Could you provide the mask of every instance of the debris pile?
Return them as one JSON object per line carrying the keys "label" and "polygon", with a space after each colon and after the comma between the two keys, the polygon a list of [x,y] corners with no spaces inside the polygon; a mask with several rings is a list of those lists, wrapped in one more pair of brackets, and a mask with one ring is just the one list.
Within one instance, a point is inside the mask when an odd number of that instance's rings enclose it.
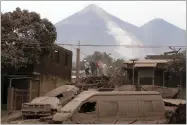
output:
{"label": "debris pile", "polygon": [[109,85],[109,81],[111,77],[103,75],[101,76],[88,76],[84,78],[83,78],[79,81],[81,82],[76,85],[76,86],[83,89],[84,90],[88,90],[90,88],[114,88],[114,87],[113,85]]}
{"label": "debris pile", "polygon": [[136,91],[136,87],[133,85],[123,85],[123,86],[115,88],[115,91]]}
{"label": "debris pile", "polygon": [[141,87],[143,91],[157,91],[161,94],[163,98],[167,98],[171,99],[176,97],[179,92],[179,88],[174,88],[164,87],[152,85],[142,85]]}
{"label": "debris pile", "polygon": [[173,124],[185,124],[186,122],[186,102],[185,100],[177,99],[166,99],[162,100],[164,101],[166,108],[166,116],[168,120],[168,123]]}
{"label": "debris pile", "polygon": [[11,121],[3,122],[1,123],[4,124],[49,124],[53,122],[51,121],[42,121],[39,119],[30,119],[22,120],[24,119],[20,119],[18,120]]}
{"label": "debris pile", "polygon": [[169,119],[169,124],[186,124],[186,104],[179,104],[177,107],[177,108],[174,113],[173,113]]}
{"label": "debris pile", "polygon": [[103,75],[101,76],[91,76],[85,77],[81,79],[80,83],[89,84],[101,83],[104,84],[108,82],[110,78],[110,77]]}

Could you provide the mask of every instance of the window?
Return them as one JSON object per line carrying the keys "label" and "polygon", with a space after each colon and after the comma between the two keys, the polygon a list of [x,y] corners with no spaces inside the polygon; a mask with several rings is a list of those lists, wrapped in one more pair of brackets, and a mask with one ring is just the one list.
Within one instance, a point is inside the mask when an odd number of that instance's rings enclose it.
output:
{"label": "window", "polygon": [[67,66],[68,66],[69,55],[66,53],[65,54],[65,60],[64,65]]}
{"label": "window", "polygon": [[87,102],[83,104],[80,108],[78,112],[81,113],[93,112],[96,111],[96,102]]}
{"label": "window", "polygon": [[55,50],[55,54],[54,58],[56,63],[59,63],[60,59],[59,58],[59,51]]}
{"label": "window", "polygon": [[60,94],[56,96],[58,99],[63,97],[63,94]]}

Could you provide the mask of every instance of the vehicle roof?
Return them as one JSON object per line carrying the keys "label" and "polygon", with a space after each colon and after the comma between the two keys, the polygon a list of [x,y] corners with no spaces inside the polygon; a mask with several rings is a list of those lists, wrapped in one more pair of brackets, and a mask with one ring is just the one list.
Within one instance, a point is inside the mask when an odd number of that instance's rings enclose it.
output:
{"label": "vehicle roof", "polygon": [[117,95],[115,94],[120,95],[160,95],[160,93],[155,91],[113,91],[107,92],[91,91],[84,91],[81,93],[74,99],[64,106],[61,111],[67,112],[71,112],[75,110],[82,102],[88,99],[93,96],[98,95]]}
{"label": "vehicle roof", "polygon": [[57,88],[50,91],[46,94],[44,95],[47,96],[54,97],[66,91],[77,91],[78,89],[78,88],[72,85],[64,85],[62,86],[61,86]]}

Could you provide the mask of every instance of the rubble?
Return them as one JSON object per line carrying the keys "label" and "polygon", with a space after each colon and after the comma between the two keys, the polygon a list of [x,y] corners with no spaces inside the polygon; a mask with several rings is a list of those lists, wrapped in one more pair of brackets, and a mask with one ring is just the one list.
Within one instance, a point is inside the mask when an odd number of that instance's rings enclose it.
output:
{"label": "rubble", "polygon": [[113,85],[109,85],[109,81],[111,77],[109,76],[101,75],[103,76],[91,76],[85,77],[80,80],[80,84],[79,82],[76,86],[80,88],[81,87],[85,90],[87,90],[89,88],[114,88],[114,87]]}
{"label": "rubble", "polygon": [[50,121],[40,121],[40,119],[28,119],[26,120],[20,119],[18,120],[10,121],[2,122],[2,124],[48,124],[52,122]]}
{"label": "rubble", "polygon": [[169,120],[169,124],[186,124],[186,104],[179,104],[176,109],[174,113],[170,116]]}
{"label": "rubble", "polygon": [[166,109],[166,116],[168,120],[168,123],[173,124],[178,124],[176,123],[182,124],[186,123],[186,102],[185,100],[177,99],[166,99],[162,100],[164,101]]}
{"label": "rubble", "polygon": [[80,83],[89,84],[102,83],[104,84],[105,83],[109,81],[110,77],[103,75],[101,76],[91,76],[85,77],[81,79]]}
{"label": "rubble", "polygon": [[125,85],[115,88],[115,91],[136,91],[136,87],[133,85]]}
{"label": "rubble", "polygon": [[14,121],[22,118],[22,114],[21,111],[15,111],[10,114],[7,115],[9,116],[5,116],[1,118],[1,123],[6,123],[10,121]]}
{"label": "rubble", "polygon": [[165,104],[165,105],[170,106],[178,106],[180,104],[186,104],[186,101],[181,99],[165,99],[163,100]]}
{"label": "rubble", "polygon": [[[151,85],[140,85],[139,88],[141,91],[155,91],[159,92],[162,96],[163,98],[167,99],[171,99],[175,98],[178,93],[179,93],[179,89],[177,88],[173,88],[163,87]],[[119,87],[118,87],[114,90],[123,91],[137,91],[137,86],[133,85],[124,85]]]}
{"label": "rubble", "polygon": [[142,86],[142,90],[147,91],[157,91],[161,94],[163,98],[166,98],[171,99],[176,97],[176,96],[179,92],[179,88],[174,88],[164,87],[152,85],[142,85],[141,88]]}

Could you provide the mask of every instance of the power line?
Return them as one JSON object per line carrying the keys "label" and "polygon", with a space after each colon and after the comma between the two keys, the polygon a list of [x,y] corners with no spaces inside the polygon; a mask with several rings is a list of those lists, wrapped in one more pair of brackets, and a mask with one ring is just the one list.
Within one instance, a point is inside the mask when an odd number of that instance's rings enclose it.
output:
{"label": "power line", "polygon": [[124,45],[125,44],[120,45],[116,45],[102,44],[79,44],[81,45],[73,44],[56,44],[59,45],[63,45],[78,46],[84,46],[99,47],[117,47],[121,46],[121,47],[136,48],[159,48],[168,47],[166,48],[170,47],[185,48],[187,47],[185,46],[181,46],[167,45],[126,45],[128,44]]}
{"label": "power line", "polygon": [[[122,45],[118,44],[112,44],[114,45],[110,44],[112,45],[106,44],[70,44],[66,43],[58,44],[55,43],[55,45],[63,46],[64,45],[73,46],[77,46],[77,47],[81,46],[85,46],[90,47],[88,46],[95,47],[120,47],[135,48],[165,48],[172,47],[172,48],[174,47],[177,48],[175,47],[180,48],[186,48],[186,46],[182,45],[135,45],[121,44]],[[29,43],[29,45],[33,45],[37,44],[41,46],[41,44],[43,48],[44,47],[48,45],[52,45],[51,44],[43,43],[39,43],[31,42],[33,43]],[[14,42],[17,43],[27,43],[25,42]],[[3,43],[0,45],[8,45],[4,43]],[[15,45],[16,47],[16,44]]]}
{"label": "power line", "polygon": [[[84,53],[81,51],[80,50],[80,54],[85,55],[83,56],[88,56],[88,55]],[[76,50],[77,48],[72,45],[67,45],[70,46],[74,49]],[[62,45],[61,47],[63,47]],[[74,53],[73,55],[75,55]]]}

